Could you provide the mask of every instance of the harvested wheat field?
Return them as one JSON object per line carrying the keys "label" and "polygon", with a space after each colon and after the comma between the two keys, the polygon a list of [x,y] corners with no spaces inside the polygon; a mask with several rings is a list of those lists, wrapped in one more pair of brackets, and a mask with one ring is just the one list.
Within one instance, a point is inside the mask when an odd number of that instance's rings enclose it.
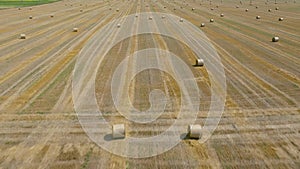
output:
{"label": "harvested wheat field", "polygon": [[[300,169],[300,2],[292,0],[240,0],[184,0],[65,0],[34,6],[1,6],[0,18],[0,169],[13,168],[23,169],[41,168],[57,169],[80,168],[129,168],[190,169],[207,168],[274,168],[283,169]],[[205,125],[210,113],[215,93],[211,89],[214,84],[217,91],[226,85],[226,96],[224,93],[224,110],[216,128],[205,142],[198,142],[205,133]],[[220,62],[208,59],[210,52],[197,48],[203,55],[198,56],[189,44],[178,40],[181,36],[196,46],[196,41],[205,37],[191,35],[197,31],[204,33],[215,50],[214,56],[219,56]],[[171,53],[175,54],[187,67],[193,78],[178,80],[167,72],[177,73],[186,70],[184,66],[178,66],[168,57]],[[168,139],[159,139],[166,129],[169,133],[175,133],[180,142],[164,151],[159,147],[174,143],[173,138]],[[181,105],[187,103],[197,108],[195,120],[180,115],[181,110],[189,116],[186,108],[181,109]],[[223,70],[226,78],[224,85],[211,78],[213,67],[218,70]],[[125,142],[129,137],[144,141],[143,148],[138,144]],[[95,108],[102,113],[101,117],[94,114],[85,120],[79,120],[92,114]],[[106,136],[94,138],[87,134],[87,130]],[[155,33],[145,33],[127,37],[126,34],[154,30]],[[111,46],[109,45],[121,35],[127,38]],[[166,70],[152,69],[141,69],[145,67],[158,65]],[[193,86],[185,85],[194,80],[198,90],[189,91]],[[118,78],[113,78],[118,67],[123,70]],[[80,76],[84,79],[79,84],[76,70],[81,70]],[[82,105],[86,114],[78,115],[78,110]],[[90,91],[94,92],[93,99],[85,99]],[[198,94],[201,98],[195,105],[192,101]],[[114,96],[119,98],[120,105],[114,105]],[[164,102],[164,111],[160,113],[156,112]],[[162,35],[156,32],[169,33],[172,37]],[[142,51],[138,57],[128,57],[135,55],[137,51]],[[148,49],[161,49],[152,54]],[[160,142],[150,142],[156,136]],[[132,75],[138,70],[142,70],[136,76]],[[112,85],[117,81],[121,84],[116,86]],[[111,127],[105,128],[104,121]],[[178,17],[172,21],[171,15]],[[165,100],[158,96],[166,95]],[[186,92],[189,96],[183,100]],[[168,130],[174,126],[174,131]],[[94,57],[100,59],[95,62]],[[95,102],[97,106],[91,104]]]}

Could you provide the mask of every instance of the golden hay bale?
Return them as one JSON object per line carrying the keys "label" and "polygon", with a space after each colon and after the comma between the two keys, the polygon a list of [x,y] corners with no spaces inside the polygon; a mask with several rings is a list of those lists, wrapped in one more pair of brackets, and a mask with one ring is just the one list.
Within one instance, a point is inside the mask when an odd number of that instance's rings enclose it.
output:
{"label": "golden hay bale", "polygon": [[196,59],[196,63],[195,66],[204,66],[204,60],[202,59]]}
{"label": "golden hay bale", "polygon": [[112,126],[112,135],[113,139],[120,139],[125,138],[125,125],[123,124],[116,124]]}
{"label": "golden hay bale", "polygon": [[200,27],[205,27],[205,23],[201,23]]}
{"label": "golden hay bale", "polygon": [[74,27],[76,28],[73,28],[73,32],[78,32],[78,28]]}
{"label": "golden hay bale", "polygon": [[201,136],[201,132],[202,128],[201,125],[188,125],[188,137],[190,138],[199,139]]}
{"label": "golden hay bale", "polygon": [[278,42],[279,41],[279,37],[273,37],[272,40],[272,42]]}
{"label": "golden hay bale", "polygon": [[20,34],[20,39],[26,39],[26,34]]}

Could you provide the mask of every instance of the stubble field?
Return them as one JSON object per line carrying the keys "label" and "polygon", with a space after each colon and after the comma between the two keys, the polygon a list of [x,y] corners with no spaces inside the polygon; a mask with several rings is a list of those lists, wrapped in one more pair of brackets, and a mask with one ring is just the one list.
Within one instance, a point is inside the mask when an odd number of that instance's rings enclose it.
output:
{"label": "stubble field", "polygon": [[[101,1],[91,0],[86,1],[68,0],[34,7],[15,8],[0,10],[0,168],[117,168],[261,168],[300,168],[300,30],[300,3],[292,1],[280,1],[275,2],[255,1],[251,6],[247,0],[241,4],[237,1],[206,1],[188,0],[184,2],[179,0],[172,1],[160,0]],[[107,152],[91,141],[81,127],[73,107],[72,92],[72,74],[76,61],[76,57],[87,43],[100,29],[113,20],[128,15],[142,12],[159,12],[175,14],[196,25],[204,32],[216,49],[222,61],[226,75],[227,93],[224,113],[218,126],[209,140],[203,145],[196,140],[186,139],[169,151],[158,156],[142,159],[125,158]],[[125,79],[124,83],[130,83],[129,97],[136,109],[145,110],[149,108],[148,95],[151,90],[160,89],[170,96],[170,100],[166,107],[166,112],[156,121],[146,126],[128,121],[117,112],[112,101],[110,82],[115,69],[124,58],[138,50],[157,47],[168,50],[179,55],[183,61],[189,65],[202,92],[199,114],[196,122],[203,125],[211,102],[210,82],[206,68],[193,67],[196,58],[188,46],[169,38],[153,34],[130,37],[113,47],[102,61],[97,73],[95,92],[98,104],[106,119],[112,124],[121,122],[126,124],[128,137],[147,137],[159,134],[174,122],[180,108],[180,89],[175,80],[164,72],[156,70],[145,70],[131,81]],[[165,22],[163,26],[176,35],[173,23]],[[144,26],[153,27],[162,26],[154,19]],[[128,74],[139,65],[128,61]],[[107,33],[107,39],[113,39],[118,32],[117,28],[113,34]],[[134,32],[138,28],[133,25],[131,27],[119,27]],[[169,69],[175,69],[169,61],[165,60],[165,66]],[[275,35],[281,39],[275,43],[271,41]],[[26,34],[26,39],[20,39],[19,34]],[[78,28],[79,32],[72,32],[74,27]],[[216,21],[212,23],[208,22],[212,17]],[[200,27],[200,23],[205,23],[206,27]],[[262,19],[255,19],[258,14]],[[277,21],[281,16],[284,21]],[[128,96],[122,94],[123,100]],[[219,17],[222,12],[225,17]]]}

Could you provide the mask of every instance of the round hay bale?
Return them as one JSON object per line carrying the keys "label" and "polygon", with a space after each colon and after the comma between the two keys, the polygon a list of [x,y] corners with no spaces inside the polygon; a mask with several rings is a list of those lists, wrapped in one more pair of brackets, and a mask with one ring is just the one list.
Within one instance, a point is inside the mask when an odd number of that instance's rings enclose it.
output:
{"label": "round hay bale", "polygon": [[220,17],[224,17],[224,16],[223,12],[221,15],[220,13]]}
{"label": "round hay bale", "polygon": [[121,26],[120,22],[118,25],[117,23],[117,28],[120,28]]}
{"label": "round hay bale", "polygon": [[20,34],[20,39],[26,39],[26,34]]}
{"label": "round hay bale", "polygon": [[29,16],[29,19],[33,19],[33,16]]}
{"label": "round hay bale", "polygon": [[256,16],[256,19],[261,19],[261,17],[260,16]]}
{"label": "round hay bale", "polygon": [[244,10],[247,12],[250,10],[246,9]]}
{"label": "round hay bale", "polygon": [[277,20],[282,21],[283,21],[283,18],[280,18]]}
{"label": "round hay bale", "polygon": [[135,16],[137,19],[138,15],[138,14],[136,14]]}
{"label": "round hay bale", "polygon": [[269,9],[268,8],[268,12],[271,12],[273,10]]}
{"label": "round hay bale", "polygon": [[194,9],[196,8],[192,8],[192,11],[196,10]]}
{"label": "round hay bale", "polygon": [[279,10],[279,7],[276,7],[275,10]]}
{"label": "round hay bale", "polygon": [[164,10],[165,9],[168,7],[164,6]]}
{"label": "round hay bale", "polygon": [[278,42],[279,41],[279,37],[273,37],[272,40],[272,42]]}
{"label": "round hay bale", "polygon": [[260,6],[256,6],[256,9],[260,8],[258,7]]}
{"label": "round hay bale", "polygon": [[189,138],[198,139],[201,137],[201,132],[202,128],[201,125],[188,125],[188,136]]}
{"label": "round hay bale", "polygon": [[78,28],[74,27],[76,28],[73,28],[73,32],[78,32]]}
{"label": "round hay bale", "polygon": [[52,14],[49,16],[52,18],[55,16]]}
{"label": "round hay bale", "polygon": [[29,10],[32,10],[32,7],[30,7]]}
{"label": "round hay bale", "polygon": [[237,8],[239,8],[238,4],[236,7]]}
{"label": "round hay bale", "polygon": [[165,16],[163,14],[162,19],[165,19]]}
{"label": "round hay bale", "polygon": [[200,27],[205,27],[205,23],[201,23]]}
{"label": "round hay bale", "polygon": [[152,20],[153,19],[151,15],[149,18],[149,20]]}
{"label": "round hay bale", "polygon": [[183,22],[183,18],[179,18],[181,19],[178,21]]}
{"label": "round hay bale", "polygon": [[214,8],[211,8],[211,10],[214,10]]}
{"label": "round hay bale", "polygon": [[121,139],[125,138],[125,125],[123,124],[116,124],[112,126],[112,135],[113,139]]}
{"label": "round hay bale", "polygon": [[82,8],[80,11],[81,12],[83,12]]}
{"label": "round hay bale", "polygon": [[202,59],[196,59],[196,63],[195,66],[204,66],[204,60]]}
{"label": "round hay bale", "polygon": [[119,12],[119,8],[118,9],[117,7],[116,12]]}
{"label": "round hay bale", "polygon": [[214,19],[210,19],[210,22],[214,22]]}

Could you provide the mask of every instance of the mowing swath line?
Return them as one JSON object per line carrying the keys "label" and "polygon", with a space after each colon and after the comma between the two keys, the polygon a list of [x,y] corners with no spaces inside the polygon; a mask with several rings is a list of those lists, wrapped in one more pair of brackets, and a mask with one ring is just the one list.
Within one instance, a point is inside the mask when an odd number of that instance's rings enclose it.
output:
{"label": "mowing swath line", "polygon": [[[95,12],[93,13],[86,13],[82,15],[80,12],[70,15],[66,15],[61,17],[60,16],[58,20],[56,19],[57,17],[50,20],[49,19],[46,21],[41,20],[42,25],[38,24],[32,25],[32,24],[24,26],[20,29],[17,25],[16,28],[19,28],[14,31],[9,33],[4,34],[7,36],[0,36],[5,40],[1,41],[1,43],[6,43],[12,40],[16,41],[16,34],[23,32],[27,34],[31,34],[32,32],[36,32],[37,30],[43,31],[44,28],[49,28],[54,25],[57,27],[60,25],[64,25],[62,24],[68,25],[66,21],[70,22],[69,25],[75,21],[76,21],[77,17],[82,18],[84,18],[90,16],[95,16],[98,14],[102,14],[100,13]],[[27,21],[29,20],[24,20],[19,22],[27,22],[24,24],[30,23],[32,23]],[[3,49],[0,48],[1,50],[5,50],[5,48]],[[94,8],[97,9],[97,7]],[[49,18],[49,13],[48,16]]]}
{"label": "mowing swath line", "polygon": [[[195,158],[191,159],[191,155],[189,159],[185,158],[191,153],[184,148],[182,144],[177,145],[179,146],[178,149],[180,150],[181,160],[187,161],[188,163],[192,161],[196,161],[196,159]],[[167,59],[164,59],[164,64],[160,62],[160,66],[165,68],[163,69],[169,69],[169,71],[174,73],[174,65],[173,65],[171,60]],[[157,30],[167,28],[167,25],[164,23],[160,23],[156,22],[161,18],[157,18],[154,20],[154,24],[152,25],[156,31]],[[168,51],[169,50],[167,45],[163,38],[159,37],[158,38],[156,41],[158,41],[158,45],[157,46],[162,48]],[[174,87],[169,87],[169,89],[166,83],[166,80],[163,80],[165,89],[168,95],[168,88],[170,91],[171,89],[174,94],[176,93]],[[156,125],[157,129],[158,128],[160,127],[160,131],[162,131],[163,127],[161,126]],[[176,97],[176,102],[179,103],[180,103],[179,98]],[[180,107],[176,106],[175,110],[179,110],[177,109]],[[167,76],[163,76],[165,77],[168,79],[170,78]],[[169,118],[172,118],[170,114]],[[189,164],[189,166],[194,166],[190,164]],[[159,55],[157,52],[157,56]],[[168,55],[169,57],[171,56],[169,55]],[[185,90],[187,89],[185,88],[184,88]],[[161,26],[164,25],[166,26]],[[158,60],[158,57],[157,58]],[[191,105],[191,102],[190,103]]]}
{"label": "mowing swath line", "polygon": [[[79,38],[80,37],[76,38],[67,44],[66,46],[67,47],[67,45],[72,44],[72,43],[77,41]],[[51,56],[55,56],[56,55],[65,49],[67,48],[60,48],[62,49],[58,50],[54,55]],[[39,65],[41,65],[49,61],[49,59],[53,58],[51,57],[49,57],[49,58],[42,62],[43,63]],[[36,69],[32,69],[34,70],[26,74],[29,75]],[[104,20],[98,24],[98,26],[100,25],[106,20]],[[97,27],[97,26],[95,26],[92,31],[94,31]],[[82,39],[86,37],[88,36],[84,35],[85,36],[80,38]],[[74,47],[70,47],[70,49],[74,48],[75,45],[72,46]],[[25,77],[20,80],[22,80],[28,76],[23,76]],[[8,91],[5,92],[1,94],[4,94]],[[36,67],[36,68],[37,69],[39,66]],[[26,86],[21,87],[23,88]],[[9,98],[7,101],[10,100]],[[15,96],[17,95],[15,94],[14,94]],[[17,81],[20,82],[22,81]],[[17,84],[19,83],[14,83]],[[81,42],[80,40],[79,42]],[[67,50],[66,52],[68,52]],[[13,86],[15,86],[14,84]],[[1,106],[2,108],[2,105]]]}
{"label": "mowing swath line", "polygon": [[[37,13],[30,12],[30,14],[25,14],[23,12],[24,18],[24,19],[28,19],[27,17],[31,14],[34,18],[34,20],[38,20],[41,21],[39,19],[47,18],[48,19],[51,13],[52,14],[55,16],[57,15],[55,14],[66,14],[64,15],[58,15],[60,20],[60,21],[64,21],[64,18],[72,16],[74,16],[82,14],[82,12],[79,12],[79,9],[81,9],[81,7],[76,8],[74,7],[75,8],[65,9],[65,8],[57,10],[58,9],[51,11],[33,11],[35,12],[39,12]],[[22,22],[15,19],[20,19],[19,16],[14,18],[10,17],[12,15],[10,15],[5,18],[8,18],[3,21],[3,26],[1,24],[0,28],[2,29],[8,26],[18,26],[18,24]],[[90,7],[84,10],[86,11],[84,13],[92,12],[96,12],[95,10],[99,11],[106,10],[106,5],[101,4],[99,5],[96,4],[92,7]],[[5,22],[4,21],[7,21],[7,23]],[[57,7],[56,5],[55,8]],[[59,5],[58,7],[60,7]],[[70,15],[71,14],[73,15]]]}
{"label": "mowing swath line", "polygon": [[[13,85],[2,93],[1,92],[1,96],[2,96],[12,88],[14,88],[16,86],[16,82],[15,85]],[[62,51],[64,50],[62,49],[68,49],[66,47],[62,47],[62,48],[58,50],[58,51],[53,54],[53,56],[57,55]],[[32,71],[36,70],[37,69],[33,69],[33,70],[28,73],[19,80],[19,81],[24,79],[25,78],[30,74],[31,74]],[[70,42],[66,44],[64,45],[67,46],[77,39],[76,37],[75,39],[74,39]],[[49,60],[48,56],[47,59],[45,61],[49,61]],[[41,67],[39,66],[35,67],[37,68]],[[51,56],[50,58],[52,58]],[[46,62],[42,62],[44,63]]]}
{"label": "mowing swath line", "polygon": [[[242,66],[242,67],[250,72],[258,78],[265,82],[266,84],[271,85],[272,89],[273,88],[275,87],[276,91],[277,91],[282,94],[287,98],[290,100],[291,100],[295,103],[298,103],[296,102],[295,101],[295,100],[287,95],[288,94],[283,93],[274,86],[271,84],[267,82],[257,74],[256,73],[252,71],[247,67],[241,63],[230,54],[224,50],[222,47],[218,45],[214,42],[211,42],[220,48],[221,50],[222,48],[224,52],[226,52],[228,56],[232,56],[230,57],[235,60],[236,63],[240,63],[238,64]],[[268,91],[267,88],[265,91],[269,92]],[[236,65],[234,64],[228,64],[231,65]],[[219,36],[221,36],[220,34]]]}
{"label": "mowing swath line", "polygon": [[[52,132],[48,131],[50,132],[47,132],[48,136],[47,138],[51,137],[51,133],[53,133],[55,133],[53,132],[57,130],[56,129],[58,129],[59,126],[53,126],[57,128],[55,128],[54,129]],[[48,139],[45,139],[45,141],[46,143]],[[27,141],[29,141],[28,139]],[[38,131],[37,130],[37,132],[38,132]],[[50,134],[49,135],[49,133],[50,133]]]}
{"label": "mowing swath line", "polygon": [[[281,64],[285,64],[285,68],[288,67],[293,68],[297,66],[293,66],[291,65],[296,65],[300,60],[296,57],[290,54],[288,54],[281,50],[269,45],[269,44],[261,42],[261,41],[256,40],[256,39],[242,33],[236,31],[230,30],[232,29],[227,29],[227,31],[232,32],[233,32],[240,35],[240,37],[243,37],[243,39],[250,40],[255,42],[257,43],[251,43],[254,44],[260,44],[260,47],[263,46],[263,48],[267,50],[271,53],[272,53],[276,54],[271,56],[277,56],[279,55],[289,60],[290,61],[288,65],[287,63],[285,62]],[[257,46],[259,45],[255,45]],[[279,64],[278,66],[280,66]]]}
{"label": "mowing swath line", "polygon": [[[23,67],[21,66],[20,66],[16,69],[19,69],[20,72],[23,68],[24,70],[24,65]],[[55,55],[59,53],[61,53],[59,52],[63,50],[60,50],[62,49],[58,50],[58,52],[55,52]],[[17,70],[11,71],[14,72],[12,75],[15,75],[16,71]],[[71,36],[68,34],[64,34],[69,37]],[[42,40],[47,41],[47,39],[45,38]],[[64,33],[68,32],[70,32],[66,30]],[[1,94],[2,96],[5,92]],[[58,33],[57,36],[60,36]],[[49,49],[45,50],[48,51],[49,51]],[[40,56],[42,57],[42,55],[37,55]],[[32,58],[30,61],[32,62]]]}

